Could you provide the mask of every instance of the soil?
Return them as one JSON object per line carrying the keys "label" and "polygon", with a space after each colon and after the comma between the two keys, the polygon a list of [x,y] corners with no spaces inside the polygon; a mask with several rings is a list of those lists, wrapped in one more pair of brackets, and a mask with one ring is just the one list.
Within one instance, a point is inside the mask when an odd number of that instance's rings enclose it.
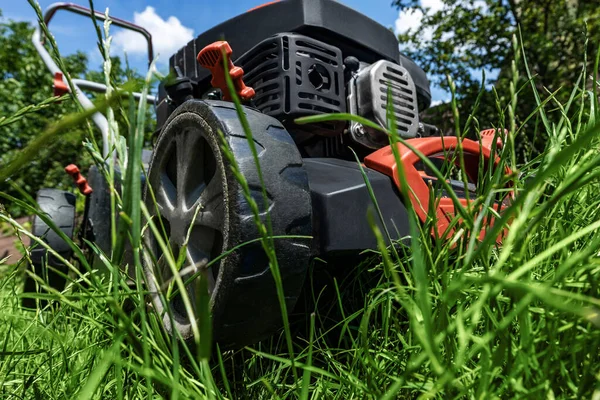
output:
{"label": "soil", "polygon": [[[0,260],[4,259],[5,257],[10,256],[6,263],[9,264],[14,264],[21,258],[22,254],[17,248],[18,241],[18,237],[14,233],[7,229],[9,232],[0,231]],[[31,219],[28,217],[23,217],[15,220],[22,225],[28,222]],[[22,235],[22,238],[25,245],[29,245],[29,238]]]}

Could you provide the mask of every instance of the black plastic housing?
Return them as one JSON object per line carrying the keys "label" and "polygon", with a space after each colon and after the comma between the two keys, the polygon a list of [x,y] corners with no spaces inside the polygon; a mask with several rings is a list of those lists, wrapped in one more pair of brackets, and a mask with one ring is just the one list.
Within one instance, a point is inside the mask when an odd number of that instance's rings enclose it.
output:
{"label": "black plastic housing", "polygon": [[[356,162],[327,158],[302,159],[308,176],[313,208],[313,249],[319,257],[334,253],[358,252],[368,249],[377,249],[376,239],[367,219],[367,211],[373,204],[363,177]],[[372,187],[386,226],[393,240],[401,239],[409,234],[408,215],[405,207],[401,200],[397,189],[389,177],[369,168],[364,168]],[[383,228],[380,218],[375,213],[375,221],[379,229]]]}
{"label": "black plastic housing", "polygon": [[[237,64],[245,70],[245,83],[254,88],[256,94],[252,104],[262,112],[278,119],[289,129],[294,127],[293,120],[298,117],[324,113],[342,113],[346,111],[342,52],[338,48],[305,36],[291,33],[283,33],[265,40],[237,60]],[[341,123],[330,123],[317,126],[321,135],[326,134],[336,135],[341,133],[345,124]]]}
{"label": "black plastic housing", "polygon": [[[367,17],[337,1],[329,0],[285,0],[252,10],[228,20],[203,33],[189,43],[170,58],[170,69],[178,66],[186,77],[190,77],[201,92],[210,87],[210,72],[197,64],[196,57],[199,51],[207,45],[218,40],[227,40],[233,49],[232,60],[235,62],[262,41],[276,35],[286,32],[301,34],[335,47],[341,51],[343,59],[351,55],[364,63],[372,63],[382,59],[398,63],[407,68],[415,82],[418,95],[419,107],[421,111],[429,107],[431,100],[429,83],[423,70],[399,52],[397,39],[392,31]],[[157,123],[160,128],[171,111],[166,103],[161,103],[157,108]],[[166,93],[162,90],[158,95],[162,100]]]}
{"label": "black plastic housing", "polygon": [[202,68],[196,63],[197,53],[208,44],[220,40],[227,40],[234,51],[232,57],[234,61],[265,39],[284,32],[300,33],[339,48],[345,56],[354,56],[362,61],[370,63],[383,59],[398,62],[400,54],[397,40],[393,32],[376,22],[339,2],[330,0],[285,0],[249,11],[224,22],[201,34],[170,58],[170,67],[180,66],[185,75],[191,77],[195,76],[199,81],[209,77],[209,71]]}
{"label": "black plastic housing", "polygon": [[419,111],[421,112],[429,108],[431,104],[431,100],[430,83],[423,69],[422,69],[410,58],[400,53],[399,64],[406,68],[414,82],[417,94],[417,99]]}

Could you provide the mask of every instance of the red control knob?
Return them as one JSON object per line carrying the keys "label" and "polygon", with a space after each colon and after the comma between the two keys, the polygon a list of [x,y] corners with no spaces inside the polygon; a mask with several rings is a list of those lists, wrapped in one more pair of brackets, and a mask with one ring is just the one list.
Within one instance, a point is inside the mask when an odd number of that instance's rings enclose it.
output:
{"label": "red control knob", "polygon": [[86,179],[80,172],[79,168],[75,164],[71,164],[65,167],[65,172],[70,175],[73,179],[79,190],[82,194],[86,196],[90,195],[94,191],[88,183]]}
{"label": "red control knob", "polygon": [[246,101],[251,99],[255,94],[254,89],[245,85],[243,78],[244,72],[242,68],[235,66],[231,60],[232,50],[227,41],[217,41],[205,47],[198,53],[197,60],[199,64],[211,71],[212,76],[211,85],[222,90],[224,100],[228,101],[232,100],[226,83],[224,62],[223,57],[226,56],[226,63],[228,67],[229,73],[234,84],[236,92],[241,99]]}

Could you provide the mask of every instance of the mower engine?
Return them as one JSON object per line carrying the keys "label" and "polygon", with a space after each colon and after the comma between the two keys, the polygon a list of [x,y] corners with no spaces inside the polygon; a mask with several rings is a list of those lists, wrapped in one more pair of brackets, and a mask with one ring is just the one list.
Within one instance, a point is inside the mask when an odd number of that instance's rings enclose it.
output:
{"label": "mower engine", "polygon": [[[193,97],[209,99],[222,98],[220,91],[212,87],[206,71],[197,67],[195,54],[215,40],[226,39],[233,49],[232,60],[244,70],[244,82],[254,89],[256,94],[250,105],[280,121],[291,134],[304,157],[329,157],[352,160],[353,156],[348,147],[365,156],[369,150],[381,148],[390,142],[385,133],[356,123],[332,122],[304,125],[294,123],[296,118],[327,113],[351,113],[369,119],[384,128],[388,128],[387,107],[390,102],[398,134],[407,139],[425,135],[425,126],[419,123],[418,114],[429,106],[431,99],[429,84],[424,72],[409,59],[399,53],[397,40],[391,31],[337,2],[326,0],[305,1],[287,0],[254,10],[224,23],[199,36],[171,58],[172,69],[188,79],[193,86]],[[159,126],[177,104],[169,103],[169,99],[180,98],[178,94],[164,90],[159,108]]]}
{"label": "mower engine", "polygon": [[[481,239],[487,232],[468,232],[459,225],[457,206],[469,211],[484,176],[492,176],[490,168],[503,168],[494,151],[503,145],[503,136],[495,129],[481,132],[481,141],[441,136],[437,129],[420,121],[419,114],[431,105],[431,93],[425,72],[400,52],[393,32],[335,0],[282,0],[249,11],[200,34],[169,59],[173,76],[161,85],[156,113],[159,132],[141,181],[151,229],[145,229],[145,261],[141,266],[146,277],[144,290],[167,333],[194,342],[194,331],[201,311],[194,308],[200,295],[209,295],[213,338],[223,347],[241,347],[267,337],[281,327],[282,301],[290,312],[298,301],[311,260],[317,258],[335,263],[379,246],[366,215],[376,196],[378,211],[375,221],[390,246],[409,236],[409,204],[433,238],[453,243],[474,233]],[[67,168],[86,199],[82,226],[79,230],[82,243],[93,242],[107,254],[111,254],[110,186],[96,166],[89,171],[89,184],[74,165]],[[75,197],[68,192],[42,190],[38,197],[40,207],[68,238],[73,236],[75,220]],[[55,79],[55,91],[67,90],[62,73],[46,51],[39,28],[32,39]],[[362,117],[370,123],[339,121],[297,123],[297,118],[345,112]],[[33,231],[66,259],[70,254],[59,236],[46,235],[50,226],[37,220]],[[425,167],[423,156],[439,166],[465,169],[460,181],[447,179]],[[91,101],[79,88],[106,91],[106,86],[74,79],[77,100],[86,108],[92,108]],[[111,162],[107,118],[96,112],[93,118],[103,135],[103,154]],[[72,4],[58,3],[47,9],[46,23],[59,8],[92,17],[93,11]],[[34,271],[46,260],[58,270],[64,266],[41,249],[33,259]],[[152,61],[152,41],[147,31],[126,21],[111,19],[117,25],[144,34]],[[405,141],[394,152],[384,128],[391,125]],[[227,72],[242,103],[243,123],[227,85]],[[134,276],[133,248],[126,248],[123,265]],[[488,223],[507,203],[499,198],[493,213],[486,209]],[[281,300],[274,277],[275,267],[285,296]],[[62,291],[64,278],[48,284]],[[403,171],[408,186],[401,184],[399,170]],[[511,191],[501,190],[498,198]]]}

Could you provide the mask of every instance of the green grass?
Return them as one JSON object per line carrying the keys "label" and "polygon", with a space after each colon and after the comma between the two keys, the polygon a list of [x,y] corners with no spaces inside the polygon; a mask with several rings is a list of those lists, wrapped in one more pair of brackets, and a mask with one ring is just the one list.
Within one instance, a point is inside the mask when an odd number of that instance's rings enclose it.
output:
{"label": "green grass", "polygon": [[[126,275],[118,267],[123,247],[106,256],[89,244],[104,264],[109,274],[97,274],[74,243],[75,259],[69,263],[70,286],[63,292],[44,296],[52,300],[41,312],[23,311],[19,305],[25,263],[0,262],[0,399],[77,398],[135,399],[140,398],[299,398],[303,399],[398,398],[597,398],[600,394],[600,174],[600,122],[595,82],[589,87],[586,70],[567,105],[557,103],[552,94],[535,92],[539,106],[531,120],[539,120],[548,144],[540,156],[525,165],[516,165],[514,146],[521,133],[515,119],[516,98],[521,90],[536,90],[524,57],[515,43],[514,85],[509,103],[499,107],[498,128],[508,127],[510,135],[499,155],[502,166],[512,166],[514,175],[504,176],[502,167],[491,170],[481,165],[482,182],[469,207],[461,208],[450,241],[430,237],[431,222],[421,225],[411,218],[411,240],[386,249],[387,231],[380,232],[374,223],[379,216],[376,200],[368,215],[379,243],[379,250],[334,265],[315,260],[310,269],[303,298],[295,310],[286,310],[282,300],[285,328],[269,339],[243,350],[227,351],[212,347],[206,322],[198,325],[193,347],[165,334],[157,317],[147,305],[140,260],[153,261],[142,240],[144,231],[163,229],[155,224],[146,225],[139,184],[132,177],[139,176],[145,109],[116,110],[129,116],[128,151],[123,138],[111,123],[124,177],[122,194],[113,196],[114,207],[123,216],[113,232],[114,243],[133,243],[137,286],[129,288]],[[475,239],[495,200],[506,195],[508,182],[513,182],[514,200],[481,242]],[[261,244],[268,253],[276,283],[279,271],[268,222],[258,220]],[[457,135],[465,137],[478,130],[476,109],[465,118],[458,113],[455,98],[453,104]],[[80,114],[58,122],[41,136],[46,141],[86,117]],[[2,179],[26,165],[25,157],[0,169]],[[0,213],[0,223],[11,224],[19,235],[30,234],[5,213]],[[519,68],[527,74],[532,86],[516,87]],[[495,239],[504,226],[510,226],[502,247],[496,246]],[[84,147],[100,160],[97,146],[91,141]],[[403,142],[392,129],[388,132],[392,143]],[[170,268],[178,271],[177,255],[171,255]],[[199,309],[206,309],[208,300],[200,295]],[[114,170],[104,169],[108,180],[114,182]],[[441,178],[457,171],[435,171]],[[550,109],[562,116],[552,122]],[[455,165],[463,162],[458,148]],[[318,118],[356,118],[348,115]],[[37,143],[28,150],[35,155]],[[107,109],[111,101],[98,106]]]}

